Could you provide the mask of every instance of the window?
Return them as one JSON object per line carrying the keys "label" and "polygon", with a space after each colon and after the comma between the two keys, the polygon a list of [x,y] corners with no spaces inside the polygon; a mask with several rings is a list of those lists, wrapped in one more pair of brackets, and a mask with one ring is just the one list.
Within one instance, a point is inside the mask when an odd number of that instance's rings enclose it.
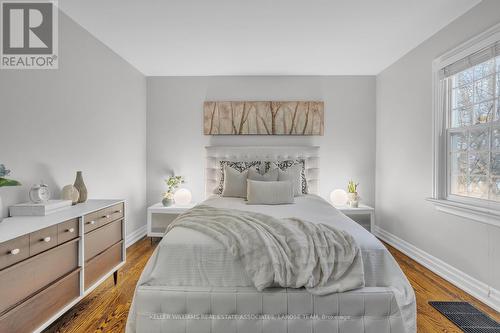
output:
{"label": "window", "polygon": [[447,165],[448,195],[475,198],[500,202],[500,56],[492,58],[447,77],[446,92],[449,97],[449,104],[447,118],[447,132],[448,152]]}
{"label": "window", "polygon": [[500,226],[500,23],[433,61],[433,141],[434,145],[433,196],[429,200],[435,203],[437,210]]}

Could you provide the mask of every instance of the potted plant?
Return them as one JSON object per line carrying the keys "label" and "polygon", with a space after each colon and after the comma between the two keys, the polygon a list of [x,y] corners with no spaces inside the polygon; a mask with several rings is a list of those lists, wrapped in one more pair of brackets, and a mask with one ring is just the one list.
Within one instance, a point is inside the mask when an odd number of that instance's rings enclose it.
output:
{"label": "potted plant", "polygon": [[[6,169],[7,168],[3,165],[5,164],[0,164],[0,187],[12,186],[16,186],[21,185],[18,181],[11,179],[4,178],[10,174],[10,170]],[[3,217],[3,208],[2,199],[0,195],[0,222],[2,221]]]}
{"label": "potted plant", "polygon": [[179,187],[179,185],[184,183],[185,182],[183,177],[181,176],[170,176],[169,178],[165,180],[166,183],[168,188],[167,192],[164,193],[164,197],[162,201],[162,204],[166,207],[170,206],[174,204],[174,193],[175,189]]}
{"label": "potted plant", "polygon": [[350,180],[347,187],[348,193],[348,202],[349,206],[353,208],[357,208],[359,204],[359,200],[360,198],[357,192],[357,188],[359,184],[360,183],[355,183],[354,181]]}

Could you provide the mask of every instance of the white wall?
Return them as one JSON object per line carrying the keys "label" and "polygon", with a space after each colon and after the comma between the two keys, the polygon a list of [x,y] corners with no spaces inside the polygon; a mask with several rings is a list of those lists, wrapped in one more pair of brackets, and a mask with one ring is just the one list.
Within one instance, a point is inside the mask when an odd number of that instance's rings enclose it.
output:
{"label": "white wall", "polygon": [[461,218],[436,211],[432,203],[424,200],[432,195],[432,145],[431,66],[433,59],[495,24],[500,22],[500,0],[486,0],[446,27],[377,76],[376,159],[376,199],[377,225],[383,229],[496,289],[500,289],[500,228]]}
{"label": "white wall", "polygon": [[[76,170],[82,170],[90,198],[122,198],[128,201],[128,234],[145,223],[146,188],[146,80],[143,75],[61,12],[59,18],[59,70],[0,70],[0,162],[12,169],[12,177],[21,181],[24,186],[12,188],[0,188],[0,193],[6,205],[27,201],[27,194],[31,185],[42,180],[53,189],[54,197],[58,197],[63,186],[74,182]],[[3,216],[8,213],[4,208]]]}
{"label": "white wall", "polygon": [[[196,201],[202,200],[204,192],[205,145],[319,145],[321,149],[321,193],[326,197],[334,188],[345,188],[348,180],[352,178],[360,182],[360,193],[362,200],[370,204],[374,203],[375,127],[375,77],[148,77],[148,97],[147,138],[148,144],[148,205],[160,201],[165,188],[163,181],[172,171],[187,178],[186,187],[190,188]],[[206,136],[202,135],[203,105],[204,100],[323,100],[325,104],[325,135],[321,137],[274,136]]]}

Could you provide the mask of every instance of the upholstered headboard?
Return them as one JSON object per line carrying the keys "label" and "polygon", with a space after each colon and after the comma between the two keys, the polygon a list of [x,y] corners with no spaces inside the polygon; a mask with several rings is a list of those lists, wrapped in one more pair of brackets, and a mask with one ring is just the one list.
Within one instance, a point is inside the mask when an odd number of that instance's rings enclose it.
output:
{"label": "upholstered headboard", "polygon": [[272,161],[296,159],[303,159],[305,162],[305,171],[308,188],[309,193],[318,194],[319,190],[319,147],[313,146],[206,146],[205,196],[212,196],[214,188],[218,185],[218,174],[220,171],[220,160],[239,161],[252,161],[256,160],[267,161]]}

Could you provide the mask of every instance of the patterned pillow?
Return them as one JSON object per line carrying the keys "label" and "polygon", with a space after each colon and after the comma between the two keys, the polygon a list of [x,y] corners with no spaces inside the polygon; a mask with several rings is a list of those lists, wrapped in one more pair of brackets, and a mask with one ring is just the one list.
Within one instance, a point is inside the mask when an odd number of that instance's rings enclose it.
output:
{"label": "patterned pillow", "polygon": [[265,167],[261,161],[234,161],[220,160],[219,180],[219,184],[214,193],[221,195],[223,191],[224,185],[224,167],[227,166],[232,168],[240,172],[247,170],[250,168],[255,167],[261,174],[262,172],[261,168]]}
{"label": "patterned pillow", "polygon": [[291,160],[277,161],[273,162],[274,166],[275,166],[281,170],[284,171],[293,166],[299,164],[301,165],[301,180],[302,194],[306,194],[308,193],[307,182],[305,174],[305,160],[303,159],[298,159],[296,160]]}

